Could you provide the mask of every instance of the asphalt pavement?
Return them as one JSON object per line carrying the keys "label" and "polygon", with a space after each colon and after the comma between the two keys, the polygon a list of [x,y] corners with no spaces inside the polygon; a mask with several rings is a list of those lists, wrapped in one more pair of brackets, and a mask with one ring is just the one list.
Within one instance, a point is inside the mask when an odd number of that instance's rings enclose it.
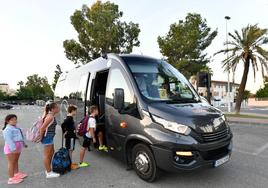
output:
{"label": "asphalt pavement", "polygon": [[[144,187],[148,188],[155,187],[166,187],[209,188],[249,188],[253,187],[258,188],[267,188],[268,182],[268,126],[239,124],[231,124],[234,136],[234,150],[230,161],[226,164],[217,168],[207,168],[198,170],[191,172],[182,172],[173,174],[169,173],[162,173],[160,179],[154,183],[147,183],[138,178],[134,171],[126,171],[126,167],[122,162],[115,159],[108,154],[96,151],[87,152],[86,157],[86,161],[91,163],[91,167],[78,169],[64,175],[59,178],[46,180],[42,163],[42,154],[43,150],[41,145],[29,143],[29,148],[23,150],[20,162],[20,169],[30,175],[21,185],[11,186],[7,186],[7,164],[3,152],[0,152],[0,188],[12,187],[27,188],[49,188],[54,187],[75,188],[109,188],[113,187],[117,188],[129,188]],[[3,120],[5,115],[9,113],[14,113],[18,115],[19,120],[19,124],[23,131],[32,126],[32,124],[42,113],[42,108],[35,106],[18,106],[11,110],[0,110],[0,121]],[[58,126],[55,147],[56,149],[60,147],[60,130]],[[74,155],[74,160],[78,162],[79,150],[80,147],[78,143]],[[0,149],[3,150],[3,139],[0,131]]]}

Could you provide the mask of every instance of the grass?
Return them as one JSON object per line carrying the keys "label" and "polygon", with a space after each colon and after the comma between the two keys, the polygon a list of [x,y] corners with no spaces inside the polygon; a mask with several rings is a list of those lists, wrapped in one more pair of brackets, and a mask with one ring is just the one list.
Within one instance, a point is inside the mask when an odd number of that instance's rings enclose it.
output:
{"label": "grass", "polygon": [[231,117],[246,118],[262,119],[268,119],[268,115],[267,117],[263,116],[254,115],[246,114],[236,114],[230,113],[226,113],[224,114],[228,117],[226,118]]}

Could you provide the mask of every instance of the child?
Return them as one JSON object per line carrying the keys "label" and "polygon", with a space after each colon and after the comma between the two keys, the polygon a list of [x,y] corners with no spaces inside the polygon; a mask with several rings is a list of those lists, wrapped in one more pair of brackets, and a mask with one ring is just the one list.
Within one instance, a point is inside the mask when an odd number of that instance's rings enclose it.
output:
{"label": "child", "polygon": [[95,118],[98,114],[98,107],[94,105],[92,106],[90,106],[89,111],[90,116],[89,117],[88,123],[87,132],[84,136],[84,139],[82,147],[80,151],[80,167],[86,167],[90,165],[84,161],[84,157],[86,149],[90,146],[92,140],[94,144],[95,143],[96,143],[95,131],[96,129],[96,120]]}
{"label": "child", "polygon": [[[68,151],[69,149],[69,155],[72,161],[72,154],[75,148],[75,141],[77,137],[76,136],[76,130],[75,125],[74,118],[76,115],[77,111],[77,107],[73,105],[69,105],[67,111],[68,113],[66,118],[62,124],[62,130],[65,137],[65,146]],[[78,168],[78,164],[72,163],[71,168],[73,170]]]}
{"label": "child", "polygon": [[21,152],[23,146],[26,147],[28,146],[24,143],[24,138],[21,130],[17,126],[16,128],[17,121],[17,117],[15,114],[11,114],[6,116],[5,121],[5,125],[3,129],[3,134],[5,142],[4,150],[4,154],[7,156],[8,164],[8,176],[9,174],[8,184],[18,184],[24,181],[22,180],[27,177],[27,174],[20,172],[19,171],[18,163]]}
{"label": "child", "polygon": [[60,109],[57,103],[53,102],[51,103],[47,103],[45,107],[45,111],[42,118],[43,118],[43,124],[40,130],[41,140],[41,142],[44,148],[44,159],[43,161],[45,169],[46,178],[56,178],[60,176],[60,174],[53,172],[51,167],[51,163],[54,153],[54,138],[56,134],[56,128],[57,122],[55,116],[59,113]]}

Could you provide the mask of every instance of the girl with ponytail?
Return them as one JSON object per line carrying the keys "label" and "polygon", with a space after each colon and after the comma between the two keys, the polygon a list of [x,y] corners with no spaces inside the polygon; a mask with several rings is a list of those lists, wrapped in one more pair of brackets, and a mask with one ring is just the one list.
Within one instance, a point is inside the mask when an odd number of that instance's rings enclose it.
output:
{"label": "girl with ponytail", "polygon": [[57,122],[55,117],[56,115],[59,111],[60,110],[58,105],[56,105],[58,104],[53,102],[51,103],[46,104],[44,113],[42,117],[44,121],[44,122],[41,128],[40,133],[42,139],[41,142],[43,144],[44,148],[44,164],[46,171],[45,170],[46,178],[53,178],[61,176],[59,174],[52,171],[51,164],[52,158],[54,154],[54,139],[56,128]]}

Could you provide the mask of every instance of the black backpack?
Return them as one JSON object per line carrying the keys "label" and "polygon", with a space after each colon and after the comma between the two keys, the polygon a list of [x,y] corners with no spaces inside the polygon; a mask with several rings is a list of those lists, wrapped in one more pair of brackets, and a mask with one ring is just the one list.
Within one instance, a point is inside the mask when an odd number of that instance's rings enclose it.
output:
{"label": "black backpack", "polygon": [[54,172],[61,174],[63,174],[71,170],[71,161],[68,150],[67,149],[63,147],[63,135],[62,137],[62,146],[54,155],[52,161],[52,168]]}

